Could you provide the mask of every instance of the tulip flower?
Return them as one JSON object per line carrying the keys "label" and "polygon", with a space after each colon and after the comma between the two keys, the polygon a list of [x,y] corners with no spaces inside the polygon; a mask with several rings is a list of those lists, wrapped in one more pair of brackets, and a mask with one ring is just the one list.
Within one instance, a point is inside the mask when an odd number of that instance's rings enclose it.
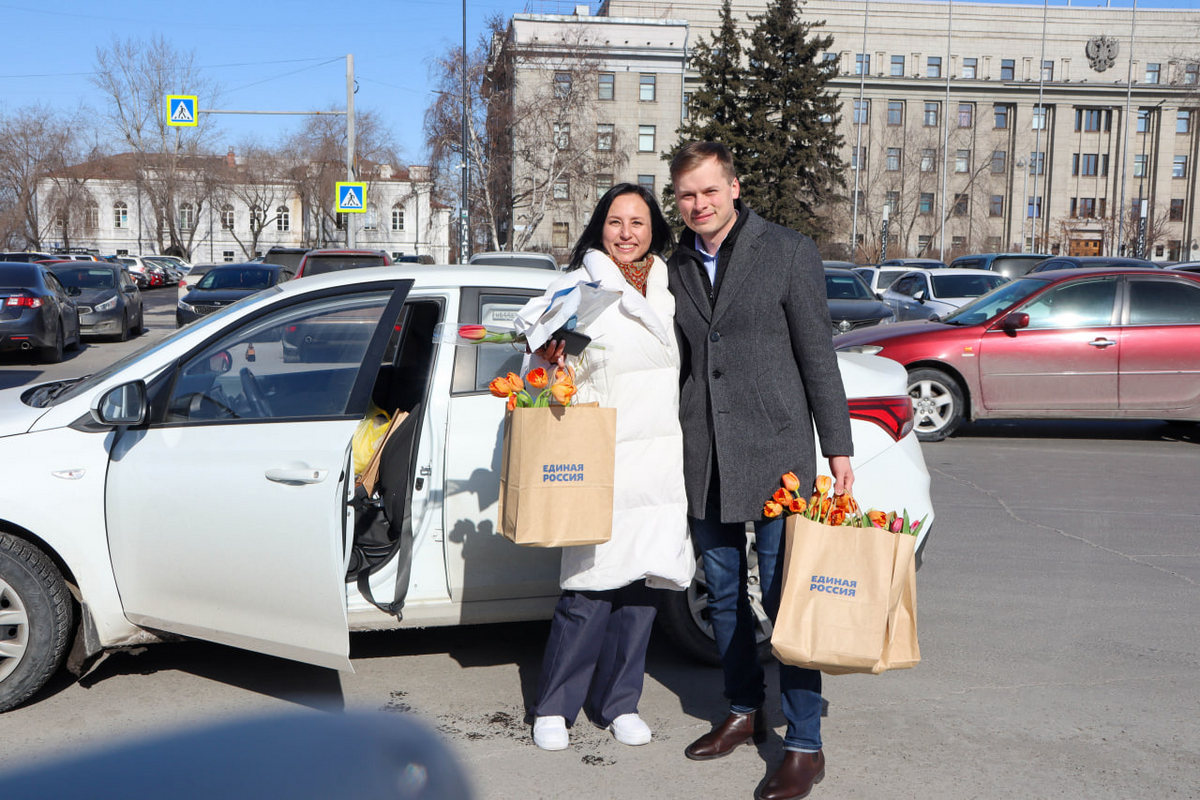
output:
{"label": "tulip flower", "polygon": [[815,484],[816,490],[818,494],[827,494],[830,490],[832,486],[832,479],[826,475],[821,475],[816,478]]}
{"label": "tulip flower", "polygon": [[773,501],[767,501],[764,505],[763,513],[766,518],[774,518],[780,516],[783,510],[783,506]]}
{"label": "tulip flower", "polygon": [[513,372],[508,372],[505,377],[514,392],[520,392],[524,390],[524,384],[520,376]]}
{"label": "tulip flower", "polygon": [[458,334],[461,338],[473,341],[482,341],[487,334],[486,328],[481,325],[461,325],[458,329]]}
{"label": "tulip flower", "polygon": [[891,532],[896,533],[900,533],[903,527],[903,517],[896,517],[892,522],[890,528]]}
{"label": "tulip flower", "polygon": [[565,406],[570,404],[571,399],[577,391],[575,385],[570,382],[557,382],[550,386],[549,390],[556,401],[560,404]]}
{"label": "tulip flower", "polygon": [[549,377],[545,369],[539,367],[526,374],[526,379],[532,388],[539,390],[543,389],[548,385]]}
{"label": "tulip flower", "polygon": [[876,510],[872,510],[867,513],[867,517],[875,527],[887,529],[887,516],[884,512]]}
{"label": "tulip flower", "polygon": [[773,501],[785,507],[789,505],[792,495],[784,489],[781,488],[776,490],[772,496]]}
{"label": "tulip flower", "polygon": [[910,531],[915,536],[918,532],[924,519],[922,519],[913,524]]}
{"label": "tulip flower", "polygon": [[807,507],[806,502],[800,498],[794,497],[789,501],[788,508],[789,512],[793,514],[803,514]]}
{"label": "tulip flower", "polygon": [[575,375],[573,368],[568,366],[566,367],[555,367],[554,381],[557,383],[560,382],[567,382],[574,383]]}
{"label": "tulip flower", "polygon": [[848,494],[841,494],[834,497],[834,507],[839,510],[846,512],[850,512],[853,502],[852,497]]}
{"label": "tulip flower", "polygon": [[819,512],[819,518],[827,518],[832,508],[832,502],[829,497],[825,497],[820,503]]}
{"label": "tulip flower", "polygon": [[829,524],[833,526],[841,526],[845,521],[846,517],[846,513],[839,509],[835,509],[830,513],[829,520]]}
{"label": "tulip flower", "polygon": [[509,395],[506,405],[507,410],[511,411],[517,407],[518,395],[515,393]]}
{"label": "tulip flower", "polygon": [[783,473],[782,480],[782,486],[789,492],[794,492],[798,490],[800,486],[799,478],[792,472]]}
{"label": "tulip flower", "polygon": [[508,397],[516,391],[506,378],[502,377],[496,377],[489,384],[489,390],[492,395],[504,398]]}

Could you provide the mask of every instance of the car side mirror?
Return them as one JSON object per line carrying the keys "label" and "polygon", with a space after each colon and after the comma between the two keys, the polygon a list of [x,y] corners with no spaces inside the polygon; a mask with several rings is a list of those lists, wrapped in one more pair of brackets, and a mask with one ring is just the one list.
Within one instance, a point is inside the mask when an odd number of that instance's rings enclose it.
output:
{"label": "car side mirror", "polygon": [[924,304],[926,300],[926,292],[924,289],[920,289],[913,295],[913,299],[919,303]]}
{"label": "car side mirror", "polygon": [[1018,329],[1027,328],[1030,322],[1030,317],[1028,313],[1022,312],[1014,312],[1005,316],[1001,321],[999,327],[1006,332],[1011,334],[1016,332]]}
{"label": "car side mirror", "polygon": [[140,379],[116,387],[101,395],[91,408],[91,413],[94,419],[103,425],[116,426],[135,426],[144,423],[148,414],[148,407],[145,382]]}
{"label": "car side mirror", "polygon": [[70,296],[78,296],[82,294],[82,290],[76,286],[67,287],[67,294]]}

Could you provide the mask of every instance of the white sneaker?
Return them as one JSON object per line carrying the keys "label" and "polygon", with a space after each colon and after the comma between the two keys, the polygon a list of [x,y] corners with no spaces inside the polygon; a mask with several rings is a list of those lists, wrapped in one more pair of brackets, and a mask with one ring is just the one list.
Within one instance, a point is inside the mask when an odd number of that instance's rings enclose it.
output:
{"label": "white sneaker", "polygon": [[565,750],[569,744],[569,737],[564,716],[540,716],[535,718],[533,726],[533,741],[541,749],[549,751]]}
{"label": "white sneaker", "polygon": [[651,741],[652,737],[651,729],[635,712],[618,716],[612,722],[609,727],[617,740],[623,744],[631,746],[645,745]]}

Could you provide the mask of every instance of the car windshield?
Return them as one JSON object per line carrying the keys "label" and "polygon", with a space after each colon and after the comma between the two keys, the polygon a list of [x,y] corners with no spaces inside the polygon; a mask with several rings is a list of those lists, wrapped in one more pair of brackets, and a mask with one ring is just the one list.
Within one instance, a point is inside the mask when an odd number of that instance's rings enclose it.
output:
{"label": "car windshield", "polygon": [[999,274],[977,275],[940,275],[932,274],[931,278],[935,297],[979,297],[1007,280]]}
{"label": "car windshield", "polygon": [[347,269],[368,267],[385,266],[385,259],[379,255],[329,254],[331,255],[310,255],[304,265],[304,274],[309,276]]}
{"label": "car windshield", "polygon": [[204,290],[260,290],[272,286],[272,270],[257,268],[222,268],[210,270],[197,284],[196,288]]}
{"label": "car windshield", "polygon": [[24,287],[36,285],[36,273],[37,267],[26,265],[0,264],[0,286],[11,287]]}
{"label": "car windshield", "polygon": [[101,268],[56,267],[51,270],[63,284],[69,287],[77,287],[81,289],[110,289],[115,288],[115,277],[113,269]]}
{"label": "car windshield", "polygon": [[826,273],[825,278],[827,297],[831,300],[855,299],[870,300],[876,299],[854,274],[846,274]]}
{"label": "car windshield", "polygon": [[1035,278],[1021,278],[1011,282],[1004,283],[942,319],[946,324],[961,325],[973,325],[982,323],[1015,304],[1047,285],[1048,281]]}

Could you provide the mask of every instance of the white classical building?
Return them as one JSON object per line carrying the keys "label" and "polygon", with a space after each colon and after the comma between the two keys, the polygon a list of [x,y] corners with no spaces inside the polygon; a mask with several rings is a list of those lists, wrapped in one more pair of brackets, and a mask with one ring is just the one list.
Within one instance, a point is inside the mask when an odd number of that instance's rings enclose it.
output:
{"label": "white classical building", "polygon": [[170,250],[172,226],[179,255],[193,262],[244,261],[264,254],[271,247],[337,247],[347,245],[347,225],[354,226],[355,247],[383,250],[394,256],[425,256],[444,264],[450,259],[449,209],[434,197],[428,167],[395,168],[385,164],[361,167],[367,187],[366,209],[360,214],[333,214],[333,177],[324,177],[307,164],[295,180],[265,177],[285,174],[285,170],[254,170],[231,151],[225,157],[188,158],[179,168],[171,221],[154,213],[155,170],[134,154],[122,154],[71,166],[38,182],[38,213],[43,231],[43,249],[93,250],[103,254],[153,254]]}

